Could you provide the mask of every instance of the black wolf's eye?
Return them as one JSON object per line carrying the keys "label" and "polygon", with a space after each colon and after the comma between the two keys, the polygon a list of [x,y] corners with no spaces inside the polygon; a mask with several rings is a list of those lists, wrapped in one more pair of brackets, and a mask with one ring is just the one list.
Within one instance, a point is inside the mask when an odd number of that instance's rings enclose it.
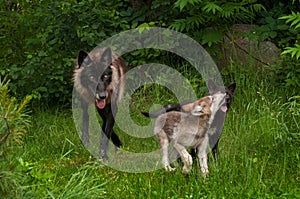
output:
{"label": "black wolf's eye", "polygon": [[89,79],[94,80],[95,80],[95,76],[94,75],[90,75],[89,78]]}

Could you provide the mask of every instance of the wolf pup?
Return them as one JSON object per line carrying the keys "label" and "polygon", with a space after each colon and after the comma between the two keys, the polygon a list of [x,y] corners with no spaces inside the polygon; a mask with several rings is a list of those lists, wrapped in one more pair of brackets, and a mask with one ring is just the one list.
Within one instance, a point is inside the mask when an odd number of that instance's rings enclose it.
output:
{"label": "wolf pup", "polygon": [[102,137],[100,145],[99,157],[106,161],[108,160],[107,152],[109,141],[110,138],[116,147],[120,147],[122,143],[113,128],[115,122],[114,117],[117,111],[117,104],[121,99],[124,92],[125,79],[121,77],[125,74],[125,62],[117,53],[108,48],[97,48],[89,53],[84,51],[80,51],[77,58],[73,78],[75,88],[81,98],[81,105],[83,112],[82,140],[83,144],[89,144],[89,124],[88,105],[93,104],[96,106],[97,110],[103,121],[102,128]]}
{"label": "wolf pup", "polygon": [[158,139],[160,144],[163,156],[162,159],[162,163],[166,171],[172,171],[176,169],[170,166],[168,156],[168,148],[170,141],[174,142],[175,151],[179,154],[184,165],[182,171],[184,173],[188,173],[192,166],[193,161],[191,156],[186,149],[188,147],[197,149],[197,154],[203,176],[208,174],[207,156],[208,136],[208,130],[212,121],[213,121],[216,113],[225,103],[225,94],[219,92],[211,96],[206,96],[191,104],[187,107],[189,112],[183,112],[173,111],[160,115],[155,122],[154,133]]}
{"label": "wolf pup", "polygon": [[[208,135],[209,133],[210,146],[212,149],[212,151],[214,159],[216,159],[218,154],[218,145],[220,137],[221,137],[222,129],[220,124],[223,124],[224,122],[226,112],[228,111],[233,98],[236,86],[236,83],[233,83],[227,86],[217,86],[212,80],[208,80],[208,85],[209,95],[212,95],[220,91],[223,93],[226,93],[226,107],[222,107],[224,108],[218,110],[209,130]],[[147,117],[154,118],[155,118],[162,114],[166,112],[175,111],[185,112],[188,108],[194,104],[190,101],[174,104],[170,104],[165,106],[161,109],[155,112],[150,113],[144,112],[141,113]]]}

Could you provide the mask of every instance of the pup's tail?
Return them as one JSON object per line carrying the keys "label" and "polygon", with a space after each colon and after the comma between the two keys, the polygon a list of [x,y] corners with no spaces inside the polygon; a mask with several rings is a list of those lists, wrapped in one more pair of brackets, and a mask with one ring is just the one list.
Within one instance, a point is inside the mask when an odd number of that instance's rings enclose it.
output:
{"label": "pup's tail", "polygon": [[160,115],[166,112],[163,108],[158,111],[150,113],[146,112],[140,112],[145,116],[151,118],[156,118]]}
{"label": "pup's tail", "polygon": [[142,114],[146,117],[150,117],[150,113],[146,112],[141,112],[141,114]]}
{"label": "pup's tail", "polygon": [[165,106],[159,110],[151,113],[145,112],[140,112],[145,116],[151,118],[156,118],[161,115],[167,112],[174,111],[181,111],[181,104],[177,103],[178,104],[170,104]]}

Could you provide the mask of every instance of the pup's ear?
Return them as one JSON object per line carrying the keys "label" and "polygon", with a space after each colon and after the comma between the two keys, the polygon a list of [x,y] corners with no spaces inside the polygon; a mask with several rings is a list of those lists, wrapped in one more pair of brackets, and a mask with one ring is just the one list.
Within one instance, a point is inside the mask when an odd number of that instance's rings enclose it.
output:
{"label": "pup's ear", "polygon": [[194,103],[188,103],[190,104],[186,104],[181,107],[181,110],[184,112],[191,112],[194,108]]}
{"label": "pup's ear", "polygon": [[218,90],[216,85],[212,79],[209,79],[207,84],[209,92],[209,93],[213,93],[217,91]]}
{"label": "pup's ear", "polygon": [[91,60],[89,56],[88,57],[88,53],[82,50],[80,50],[80,52],[78,54],[77,60],[77,64],[79,68],[81,67],[84,61],[85,59],[87,63],[91,62]]}
{"label": "pup's ear", "polygon": [[236,88],[236,83],[235,82],[226,87],[232,92],[233,95]]}
{"label": "pup's ear", "polygon": [[105,49],[100,59],[100,63],[102,63],[106,66],[111,65],[112,61],[112,52],[110,48],[109,47]]}
{"label": "pup's ear", "polygon": [[198,105],[196,106],[195,107],[191,112],[192,115],[196,116],[200,116],[204,114],[202,110],[203,110],[203,107]]}

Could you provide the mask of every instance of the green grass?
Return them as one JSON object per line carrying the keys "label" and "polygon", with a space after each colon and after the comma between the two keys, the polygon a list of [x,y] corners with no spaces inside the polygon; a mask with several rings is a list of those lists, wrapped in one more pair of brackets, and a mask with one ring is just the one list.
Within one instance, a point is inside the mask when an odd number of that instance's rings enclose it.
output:
{"label": "green grass", "polygon": [[[244,73],[239,76],[235,73],[232,77],[227,79],[226,83],[237,81],[237,88],[234,100],[225,122],[222,137],[219,144],[220,154],[218,161],[214,162],[210,156],[209,168],[210,174],[208,178],[203,179],[196,159],[190,175],[182,175],[179,166],[175,172],[169,173],[161,169],[152,172],[140,173],[132,173],[122,172],[106,166],[97,161],[81,144],[79,135],[76,131],[70,109],[47,109],[35,110],[32,116],[32,125],[25,138],[25,144],[21,147],[15,148],[13,153],[6,157],[5,162],[1,160],[0,196],[10,198],[300,198],[300,153],[299,148],[300,140],[292,135],[299,135],[299,120],[292,119],[294,109],[289,109],[284,104],[287,100],[284,88],[276,86],[266,78],[259,79],[256,75]],[[131,116],[136,123],[146,125],[151,121],[143,117],[138,111],[147,110],[154,104],[164,104],[177,101],[163,88],[146,86],[133,94],[131,107]],[[124,145],[122,149],[138,152],[147,152],[158,148],[159,146],[155,138],[134,138],[117,128]],[[138,165],[140,162],[132,162]]]}

